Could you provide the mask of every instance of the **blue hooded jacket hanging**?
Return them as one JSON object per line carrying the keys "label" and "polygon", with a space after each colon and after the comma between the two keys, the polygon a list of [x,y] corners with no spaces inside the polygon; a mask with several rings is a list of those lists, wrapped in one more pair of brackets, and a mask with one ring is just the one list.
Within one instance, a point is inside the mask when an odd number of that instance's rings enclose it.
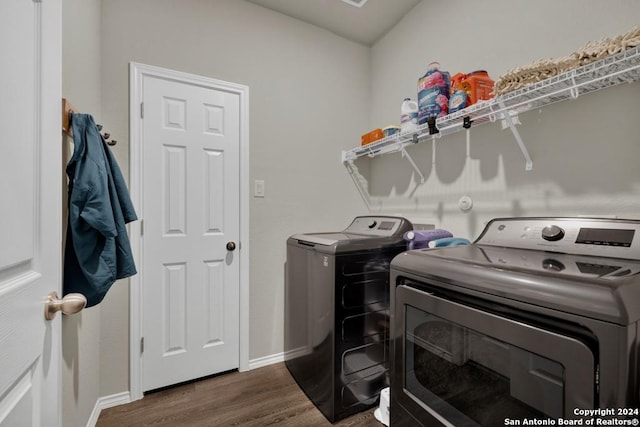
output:
{"label": "blue hooded jacket hanging", "polygon": [[83,294],[87,299],[87,308],[100,303],[115,280],[125,278],[137,273],[125,224],[137,219],[124,178],[114,157],[99,131],[92,116],[87,114],[72,114],[71,119],[74,144],[74,153],[66,168],[69,181],[69,211],[65,251],[63,289],[64,294],[75,292]]}

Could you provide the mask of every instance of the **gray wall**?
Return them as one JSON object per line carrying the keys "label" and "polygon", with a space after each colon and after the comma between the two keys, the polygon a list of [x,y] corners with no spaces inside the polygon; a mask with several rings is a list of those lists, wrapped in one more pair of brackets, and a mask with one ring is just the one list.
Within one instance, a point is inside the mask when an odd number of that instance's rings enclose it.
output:
{"label": "gray wall", "polygon": [[[76,108],[83,112],[89,112],[99,119],[101,115],[101,100],[100,33],[100,0],[63,0],[63,10],[62,95],[71,101]],[[100,389],[100,377],[101,305],[84,310],[74,316],[62,316],[63,382],[63,426],[79,426],[86,425],[98,398],[103,395]],[[70,139],[66,138],[62,145],[66,152],[64,157],[67,161],[73,149]],[[66,222],[66,211],[64,217]]]}
{"label": "gray wall", "polygon": [[[636,124],[640,103],[640,82],[609,89],[521,115],[519,130],[533,160],[533,171],[525,171],[523,158],[510,131],[501,131],[499,123],[471,127],[468,155],[465,132],[445,137],[435,142],[435,163],[432,163],[433,143],[426,142],[409,150],[427,179],[423,185],[417,185],[409,164],[397,154],[361,161],[370,167],[369,186],[374,198],[373,209],[421,216],[459,236],[475,239],[489,219],[500,216],[531,215],[615,215],[640,219],[640,169],[637,165],[640,147]],[[416,83],[431,61],[439,61],[442,69],[455,73],[485,68],[495,80],[509,69],[540,59],[564,56],[582,47],[587,42],[624,33],[638,24],[640,2],[629,0],[605,2],[594,0],[538,0],[534,2],[494,0],[478,2],[424,0],[372,49],[372,104],[370,128],[399,121],[400,104],[406,95],[416,99]],[[475,206],[470,213],[461,213],[456,202],[463,195],[471,196]]]}
{"label": "gray wall", "polygon": [[[169,68],[248,85],[250,89],[251,179],[263,179],[266,184],[266,198],[251,200],[250,358],[255,359],[283,352],[283,287],[286,237],[297,232],[342,229],[352,216],[363,212],[363,206],[340,162],[340,151],[349,147],[368,123],[369,49],[344,40],[325,31],[241,1],[162,1],[140,0],[132,1],[64,0],[63,96],[69,98],[79,110],[93,114],[119,142],[113,149],[124,172],[128,176],[128,64],[132,61]],[[102,303],[75,316],[65,316],[63,320],[64,372],[63,425],[85,425],[98,398],[126,391],[129,387],[129,306],[127,280],[114,285]]]}
{"label": "gray wall", "polygon": [[[119,142],[115,149],[120,164],[128,174],[128,62],[134,61],[248,85],[250,89],[251,179],[265,180],[266,198],[251,200],[250,359],[283,352],[283,276],[286,237],[297,232],[340,230],[351,217],[364,212],[364,204],[339,159],[340,151],[358,145],[361,134],[372,128],[398,122],[401,99],[415,96],[415,83],[430,61],[437,60],[451,73],[484,68],[495,78],[508,69],[541,58],[565,55],[587,42],[629,30],[640,15],[640,3],[630,0],[608,2],[580,0],[521,2],[494,0],[480,2],[423,0],[403,21],[370,49],[344,40],[320,29],[239,0],[64,0],[63,93],[83,110],[95,114]],[[418,186],[407,163],[397,155],[359,161],[375,200],[374,211],[403,214],[452,229],[458,236],[476,237],[484,222],[495,216],[550,214],[613,214],[639,218],[640,144],[633,124],[640,106],[639,83],[633,83],[522,115],[520,130],[534,160],[534,171],[524,172],[524,161],[509,131],[500,131],[494,123],[472,129],[468,156],[464,132],[441,140],[436,145],[436,164],[431,164],[433,144],[425,143],[410,149],[428,182]],[[128,391],[128,287],[125,281],[113,287],[104,302],[76,317],[64,316],[64,425],[84,425],[98,397]],[[457,198],[468,193],[476,203],[471,213],[463,214],[457,208]]]}
{"label": "gray wall", "polygon": [[[328,32],[244,1],[230,0],[111,0],[102,2],[102,113],[113,134],[120,141],[115,149],[120,160],[128,157],[128,65],[131,61],[205,76],[250,86],[250,179],[265,180],[266,195],[264,199],[252,198],[250,206],[250,358],[255,359],[283,352],[283,287],[286,237],[297,232],[343,229],[353,216],[364,211],[363,205],[340,161],[340,152],[357,141],[368,120],[369,49],[342,39]],[[113,343],[102,350],[102,357],[111,359],[102,366],[108,376],[102,378],[112,394],[127,389],[128,331],[128,295],[120,290],[110,297],[119,302],[103,309],[103,337],[108,333]]]}

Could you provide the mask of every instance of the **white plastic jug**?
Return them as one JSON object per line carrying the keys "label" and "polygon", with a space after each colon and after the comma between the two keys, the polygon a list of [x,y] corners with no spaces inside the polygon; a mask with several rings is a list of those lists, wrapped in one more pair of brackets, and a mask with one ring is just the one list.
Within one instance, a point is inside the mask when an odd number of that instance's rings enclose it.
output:
{"label": "white plastic jug", "polygon": [[389,426],[390,420],[389,421],[390,415],[390,388],[386,387],[381,390],[380,395],[380,399],[379,406],[374,412],[374,416],[378,421],[386,426]]}
{"label": "white plastic jug", "polygon": [[406,132],[411,131],[416,129],[418,125],[418,106],[417,102],[413,101],[409,98],[405,98],[402,104],[401,109],[401,132]]}

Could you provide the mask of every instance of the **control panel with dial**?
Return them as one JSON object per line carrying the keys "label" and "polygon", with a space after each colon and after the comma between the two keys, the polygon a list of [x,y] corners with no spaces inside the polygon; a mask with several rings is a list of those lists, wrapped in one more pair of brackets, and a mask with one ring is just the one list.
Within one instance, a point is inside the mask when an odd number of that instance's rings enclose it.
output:
{"label": "control panel with dial", "polygon": [[346,233],[352,233],[382,236],[391,236],[407,221],[402,218],[398,217],[370,216],[362,216],[360,217],[356,217],[352,223],[343,231]]}
{"label": "control panel with dial", "polygon": [[632,259],[640,259],[640,220],[633,220],[594,218],[578,218],[501,218],[490,221],[481,235],[475,243],[479,244],[506,247],[541,250],[574,254],[604,256],[608,257]]}

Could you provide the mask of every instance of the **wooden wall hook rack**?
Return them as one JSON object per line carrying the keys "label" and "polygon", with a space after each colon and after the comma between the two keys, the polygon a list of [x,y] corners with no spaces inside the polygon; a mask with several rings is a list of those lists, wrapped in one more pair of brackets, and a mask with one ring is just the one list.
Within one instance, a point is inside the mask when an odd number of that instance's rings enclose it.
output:
{"label": "wooden wall hook rack", "polygon": [[[70,118],[73,113],[80,113],[66,98],[62,98],[62,131],[71,136],[72,134]],[[110,139],[110,133],[103,131],[103,127],[101,125],[97,125],[98,129],[101,133],[107,144],[112,146],[116,144],[118,141]]]}

